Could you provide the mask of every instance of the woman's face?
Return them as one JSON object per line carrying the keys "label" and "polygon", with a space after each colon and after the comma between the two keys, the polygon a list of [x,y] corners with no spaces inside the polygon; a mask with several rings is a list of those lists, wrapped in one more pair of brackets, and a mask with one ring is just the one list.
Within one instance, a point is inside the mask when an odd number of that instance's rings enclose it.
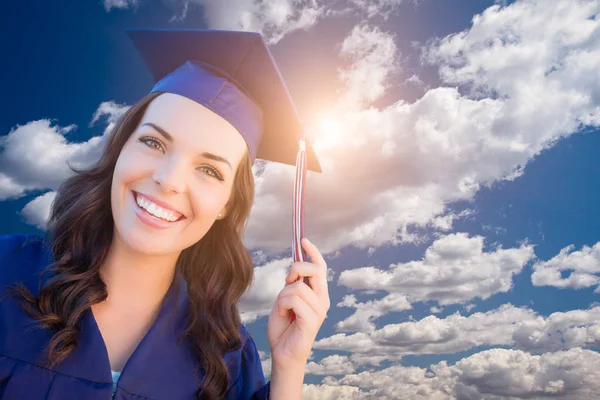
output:
{"label": "woman's face", "polygon": [[225,206],[229,199],[238,165],[247,151],[247,146],[242,136],[224,119],[207,108],[189,99],[175,94],[166,93],[159,96],[149,105],[143,118],[122,149],[116,164],[111,187],[111,203],[116,233],[123,242],[136,251],[147,254],[162,255],[179,252],[199,241],[210,228],[220,213],[225,217],[227,212]]}

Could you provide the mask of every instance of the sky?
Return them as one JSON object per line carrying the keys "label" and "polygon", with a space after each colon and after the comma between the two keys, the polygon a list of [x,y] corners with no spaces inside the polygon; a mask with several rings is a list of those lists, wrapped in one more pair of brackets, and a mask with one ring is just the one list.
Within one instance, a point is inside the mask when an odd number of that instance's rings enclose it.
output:
{"label": "sky", "polygon": [[[57,187],[71,174],[66,162],[79,167],[92,165],[118,116],[152,89],[153,81],[126,35],[126,28],[206,28],[259,31],[263,34],[280,69],[323,166],[323,174],[307,173],[306,236],[319,247],[327,260],[331,307],[307,363],[303,399],[600,399],[600,287],[600,163],[597,158],[600,147],[600,0],[509,1],[459,0],[160,0],[22,1],[3,4],[0,75],[2,94],[0,121],[0,235],[16,233],[41,234]],[[290,266],[293,168],[272,163],[255,168],[256,196],[244,240],[255,262],[255,281],[240,303],[241,317],[258,345],[267,380],[271,372],[267,331],[268,316]]]}

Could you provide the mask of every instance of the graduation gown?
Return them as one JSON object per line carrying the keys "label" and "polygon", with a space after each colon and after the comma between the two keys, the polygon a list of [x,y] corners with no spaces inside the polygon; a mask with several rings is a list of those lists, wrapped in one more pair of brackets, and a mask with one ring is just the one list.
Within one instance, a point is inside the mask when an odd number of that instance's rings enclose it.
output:
{"label": "graduation gown", "polygon": [[[21,309],[15,300],[7,298],[0,301],[0,400],[111,400],[113,384],[108,355],[103,339],[90,309],[86,310],[80,321],[80,333],[76,349],[61,363],[50,370],[38,361],[53,332],[39,328],[31,329],[33,319]],[[189,349],[177,343],[177,339],[184,328],[183,306],[186,300],[184,289],[176,290],[177,285],[172,285],[167,294],[155,322],[124,366],[116,388],[114,400],[140,400],[144,399],[187,400],[195,399],[194,392],[201,385],[202,372]],[[34,293],[38,292],[39,275],[43,269],[53,261],[52,254],[45,246],[42,237],[34,235],[9,235],[0,237],[0,297],[5,295],[7,285],[20,280]],[[240,330],[242,345],[240,349],[227,353],[224,357],[230,373],[229,387],[225,400],[248,399],[261,400],[269,398],[270,382],[266,383],[256,345],[246,328],[242,324]],[[180,287],[185,288],[183,277],[178,277]]]}

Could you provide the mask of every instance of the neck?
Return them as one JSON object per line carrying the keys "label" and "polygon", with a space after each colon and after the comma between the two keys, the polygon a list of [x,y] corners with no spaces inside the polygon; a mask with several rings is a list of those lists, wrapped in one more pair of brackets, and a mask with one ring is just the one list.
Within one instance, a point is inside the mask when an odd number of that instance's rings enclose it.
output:
{"label": "neck", "polygon": [[100,274],[107,287],[108,296],[104,305],[108,307],[115,306],[132,310],[144,310],[155,309],[159,307],[170,286],[174,276],[176,263],[179,253],[164,255],[150,255],[137,252],[126,245],[115,232],[112,243],[105,262],[100,269]]}

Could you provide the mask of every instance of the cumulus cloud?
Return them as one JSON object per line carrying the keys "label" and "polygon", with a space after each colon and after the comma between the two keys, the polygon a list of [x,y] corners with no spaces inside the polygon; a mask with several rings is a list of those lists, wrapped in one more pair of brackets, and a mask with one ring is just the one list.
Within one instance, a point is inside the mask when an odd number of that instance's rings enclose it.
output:
{"label": "cumulus cloud", "polygon": [[[288,34],[300,30],[307,30],[322,20],[351,13],[366,21],[374,17],[380,17],[384,19],[397,12],[403,0],[379,0],[375,1],[355,0],[331,1],[307,0],[234,0],[225,2],[216,0],[163,0],[163,2],[176,9],[178,15],[173,16],[172,21],[176,19],[182,20],[187,18],[188,11],[191,4],[199,5],[203,7],[205,21],[210,28],[217,29],[256,31],[261,33],[269,44],[275,44]],[[115,3],[124,8],[128,7],[127,0],[106,0],[107,3]],[[412,4],[416,0],[409,0]]]}
{"label": "cumulus cloud", "polygon": [[25,216],[26,222],[37,227],[42,230],[46,230],[46,225],[50,212],[52,204],[56,196],[56,192],[51,191],[43,194],[35,198],[31,201],[21,210],[21,215]]}
{"label": "cumulus cloud", "polygon": [[55,125],[53,121],[45,119],[30,122],[24,125],[18,125],[5,136],[0,139],[2,150],[0,154],[0,200],[22,197],[34,191],[50,191],[29,202],[22,212],[28,222],[39,227],[45,226],[50,204],[54,197],[52,190],[56,190],[64,180],[73,174],[69,165],[79,169],[88,167],[99,159],[107,136],[118,119],[129,107],[111,102],[104,102],[99,106],[89,126],[96,124],[100,119],[105,118],[107,125],[103,135],[95,136],[84,142],[69,142],[68,135],[76,129],[76,125],[61,126]]}
{"label": "cumulus cloud", "polygon": [[375,326],[372,321],[390,312],[396,312],[408,310],[413,308],[405,295],[395,294],[389,294],[383,298],[362,303],[356,301],[355,295],[346,295],[343,300],[336,305],[339,307],[348,307],[355,308],[356,312],[344,320],[337,323],[336,326],[337,331],[347,332],[350,331],[370,331],[375,330]]}
{"label": "cumulus cloud", "polygon": [[480,236],[469,237],[466,233],[457,233],[444,236],[436,240],[426,251],[423,260],[394,264],[384,269],[371,266],[345,270],[340,275],[337,283],[354,290],[375,291],[384,290],[390,294],[379,300],[373,300],[366,303],[358,303],[354,297],[348,297],[337,306],[355,307],[358,312],[336,325],[339,331],[369,331],[375,329],[372,320],[390,312],[411,309],[411,303],[422,301],[436,301],[441,305],[467,302],[477,298],[486,299],[496,293],[505,292],[511,289],[513,276],[521,272],[523,268],[534,256],[533,245],[523,244],[517,248],[484,250],[484,238]]}
{"label": "cumulus cloud", "polygon": [[[592,247],[583,246],[581,250],[574,251],[575,245],[570,245],[560,250],[559,254],[547,261],[541,261],[533,265],[534,271],[531,278],[532,282],[535,286],[552,286],[562,288],[566,288],[579,289],[593,286],[597,286],[600,281],[600,241]],[[566,276],[562,275],[567,272]]]}
{"label": "cumulus cloud", "polygon": [[[403,2],[403,0],[351,0],[350,3],[354,5],[361,11],[365,13],[367,18],[380,17],[384,19],[388,19],[390,15],[396,12],[398,8]],[[409,0],[410,3],[415,0]]]}
{"label": "cumulus cloud", "polygon": [[238,305],[240,310],[241,318],[243,323],[250,323],[256,320],[258,317],[270,315],[275,300],[280,291],[285,287],[285,278],[292,263],[292,258],[270,260],[267,264],[254,268],[254,282],[242,298]]}
{"label": "cumulus cloud", "polygon": [[327,14],[327,9],[315,0],[237,0],[228,1],[212,0],[184,0],[179,2],[183,12],[178,18],[183,19],[187,18],[187,10],[190,4],[202,5],[204,12],[204,18],[209,28],[216,29],[251,31],[261,32],[269,44],[274,44],[280,41],[285,35],[298,30],[305,30],[314,25]]}
{"label": "cumulus cloud", "polygon": [[466,305],[465,308],[466,311],[469,312],[476,307],[475,304],[471,304],[473,303]]}
{"label": "cumulus cloud", "polygon": [[[382,218],[382,209],[376,203],[381,202],[379,186],[385,179],[376,168],[359,168],[353,156],[361,147],[364,151],[363,159],[374,152],[365,142],[365,132],[355,135],[354,130],[346,133],[346,124],[339,125],[345,139],[326,137],[314,141],[326,173],[321,175],[309,174],[307,189],[307,228],[317,236],[320,248],[326,253],[337,249],[365,235],[379,235],[375,230],[378,220]],[[354,27],[342,44],[341,56],[351,59],[352,63],[348,68],[340,71],[341,79],[346,83],[346,91],[341,97],[339,109],[348,108],[354,110],[384,94],[387,88],[386,79],[399,68],[397,64],[397,51],[392,35],[373,27],[363,25]],[[287,239],[291,225],[280,221],[291,221],[291,197],[290,184],[293,180],[293,170],[285,166],[270,163],[266,165],[262,175],[256,180],[256,200],[248,226],[247,242],[250,247],[261,247],[268,251],[279,251],[288,246]],[[370,143],[376,147],[381,143],[375,137]],[[358,121],[355,116],[349,115],[351,124]],[[349,158],[340,158],[343,153],[348,153]],[[381,236],[388,237],[389,232],[382,232]],[[365,199],[364,193],[373,193]],[[365,208],[370,209],[365,216]],[[359,185],[361,196],[357,192]],[[343,216],[345,223],[339,220]],[[378,128],[370,127],[370,131]]]}
{"label": "cumulus cloud", "polygon": [[440,74],[446,83],[468,86],[472,95],[478,97],[494,97],[506,99],[502,119],[493,128],[497,136],[510,128],[527,135],[514,142],[538,151],[552,140],[577,130],[580,124],[597,125],[600,120],[600,94],[598,82],[591,76],[600,64],[597,15],[600,5],[595,1],[558,1],[549,9],[543,1],[527,0],[516,2],[505,8],[495,4],[473,19],[473,25],[470,30],[451,35],[435,42],[426,54],[428,60],[440,65]]}
{"label": "cumulus cloud", "polygon": [[105,137],[111,132],[118,121],[125,113],[130,107],[130,106],[123,104],[119,104],[113,101],[105,101],[100,104],[94,113],[89,125],[92,127],[102,119],[106,119],[106,126],[104,132]]}
{"label": "cumulus cloud", "polygon": [[103,0],[103,5],[107,13],[113,9],[121,9],[123,10],[131,8],[135,8],[139,5],[139,0]]}
{"label": "cumulus cloud", "polygon": [[454,221],[463,218],[469,217],[475,214],[474,210],[469,209],[465,209],[458,213],[454,212],[450,212],[444,215],[438,216],[433,218],[430,224],[430,226],[439,231],[449,231],[452,229]]}
{"label": "cumulus cloud", "polygon": [[547,317],[540,316],[533,310],[505,304],[497,309],[483,313],[477,312],[465,317],[458,312],[442,319],[431,315],[420,320],[391,324],[370,332],[361,332],[350,334],[340,333],[319,340],[314,344],[315,349],[350,352],[349,357],[355,365],[379,365],[383,360],[394,361],[401,360],[403,356],[417,354],[453,354],[458,352],[471,350],[483,346],[508,346],[531,352],[545,352],[570,349],[574,347],[597,346],[600,342],[600,307],[594,307],[587,310],[576,310],[554,313]]}
{"label": "cumulus cloud", "polygon": [[355,367],[349,356],[331,355],[317,362],[312,361],[307,364],[305,370],[307,374],[318,375],[343,375],[350,374],[355,372]]}
{"label": "cumulus cloud", "polygon": [[[339,107],[334,110],[342,135],[315,135],[315,143],[326,174],[308,174],[306,226],[323,251],[334,251],[348,244],[363,248],[421,240],[408,227],[438,226],[444,230],[451,228],[450,222],[439,217],[447,214],[447,204],[460,200],[470,201],[481,187],[500,181],[517,179],[531,160],[561,139],[578,132],[584,126],[597,126],[600,121],[600,82],[595,78],[600,62],[598,3],[563,0],[550,7],[541,1],[519,1],[507,6],[494,5],[475,17],[469,30],[431,41],[423,51],[423,60],[439,67],[443,86],[427,90],[421,98],[410,104],[400,100],[382,109],[371,108],[368,104],[387,92],[390,74],[402,70],[393,34],[364,25],[353,29],[342,43],[359,43],[352,65],[340,71],[340,77],[346,85]],[[280,222],[291,219],[291,212],[278,213],[289,208],[292,171],[269,163],[264,171],[257,195],[257,204],[249,229],[249,245],[267,243],[272,252],[289,247],[286,238],[290,227]]]}
{"label": "cumulus cloud", "polygon": [[28,191],[34,190],[55,189],[71,172],[67,165],[67,160],[72,157],[75,152],[80,151],[82,144],[69,144],[65,135],[77,128],[73,125],[64,127],[52,126],[51,120],[40,120],[30,122],[24,125],[18,125],[9,132],[7,136],[2,138],[2,143],[3,150],[0,154],[0,164],[4,178],[4,191],[5,199],[10,194],[20,197]]}
{"label": "cumulus cloud", "polygon": [[354,386],[338,385],[334,386],[325,384],[321,385],[307,384],[303,384],[302,399],[315,400],[336,400],[340,399],[349,400],[354,400],[365,399],[364,394],[358,387]]}
{"label": "cumulus cloud", "polygon": [[600,356],[597,352],[577,348],[567,351],[549,353],[537,356],[517,350],[494,349],[479,353],[458,362],[454,367],[450,367],[455,376],[459,375],[456,379],[456,393],[459,398],[480,398],[479,396],[495,396],[525,398],[543,398],[590,399],[595,397],[599,392],[600,387],[597,380],[599,376]]}
{"label": "cumulus cloud", "polygon": [[[425,240],[413,227],[430,227],[444,231],[450,230],[456,218],[447,212],[447,204],[459,200],[471,200],[481,186],[507,179],[516,179],[530,160],[560,139],[576,132],[584,125],[598,126],[600,84],[594,77],[600,63],[598,33],[597,2],[558,1],[550,8],[538,1],[520,1],[507,6],[494,5],[475,17],[469,29],[431,42],[424,52],[424,60],[439,67],[444,86],[427,90],[421,98],[411,104],[400,100],[379,110],[368,105],[388,92],[390,76],[403,70],[393,34],[363,23],[352,29],[341,43],[340,56],[351,59],[351,64],[340,70],[340,78],[345,85],[339,104],[332,112],[343,135],[315,135],[314,141],[326,173],[308,175],[306,229],[325,254],[349,245],[365,249]],[[247,231],[246,242],[251,249],[262,248],[270,254],[289,248],[293,168],[268,163],[257,180],[256,200]],[[259,2],[240,0],[227,5],[227,14],[218,2],[205,2],[207,14],[214,21],[246,21],[246,26],[272,26],[274,38],[293,21],[302,21],[303,10],[321,10],[321,5],[312,1]],[[17,160],[4,160],[10,152],[4,151],[0,157],[0,196],[5,199],[19,197],[32,190],[53,189],[69,172],[56,166],[38,171],[30,171],[36,167]],[[37,121],[20,128],[50,133],[52,154],[64,161],[75,147],[87,144],[67,143],[60,132],[71,128],[52,127],[49,122]],[[89,154],[77,151],[86,157],[72,156],[73,161],[90,159]],[[255,14],[263,17],[257,24]],[[99,147],[87,145],[90,151]]]}
{"label": "cumulus cloud", "polygon": [[443,361],[428,368],[408,367],[397,365],[375,371],[366,371],[348,375],[338,379],[331,377],[324,378],[322,385],[304,385],[303,398],[312,399],[334,398],[331,393],[339,396],[348,395],[340,398],[373,400],[420,399],[486,399],[491,400],[508,399],[594,399],[600,391],[600,354],[594,351],[575,348],[567,351],[534,355],[518,350],[494,349],[483,351],[462,359],[452,366]]}
{"label": "cumulus cloud", "polygon": [[260,350],[258,350],[260,359],[261,360],[261,364],[263,371],[265,377],[269,377],[271,375],[272,361],[271,357],[265,352]]}
{"label": "cumulus cloud", "polygon": [[353,61],[347,69],[340,70],[340,78],[346,84],[346,89],[340,101],[342,107],[364,107],[382,96],[388,88],[388,81],[391,75],[400,71],[398,60],[399,56],[394,35],[382,31],[376,27],[365,25],[357,25],[344,40],[341,45],[340,55]]}
{"label": "cumulus cloud", "polygon": [[326,377],[320,387],[308,388],[315,397],[306,397],[310,399],[319,399],[318,391],[330,392],[339,387],[345,392],[352,395],[351,399],[359,399],[372,400],[413,399],[432,400],[451,399],[454,387],[451,372],[446,369],[439,368],[438,371],[441,376],[433,375],[425,369],[416,367],[393,366],[380,370],[373,370],[365,371],[355,374],[350,374],[338,379],[331,377]]}
{"label": "cumulus cloud", "polygon": [[0,172],[0,200],[5,200],[13,198],[21,197],[27,188],[14,180],[13,178],[2,172]]}
{"label": "cumulus cloud", "polygon": [[442,312],[443,310],[444,309],[439,307],[433,306],[431,307],[430,308],[430,313],[433,314],[438,314]]}

